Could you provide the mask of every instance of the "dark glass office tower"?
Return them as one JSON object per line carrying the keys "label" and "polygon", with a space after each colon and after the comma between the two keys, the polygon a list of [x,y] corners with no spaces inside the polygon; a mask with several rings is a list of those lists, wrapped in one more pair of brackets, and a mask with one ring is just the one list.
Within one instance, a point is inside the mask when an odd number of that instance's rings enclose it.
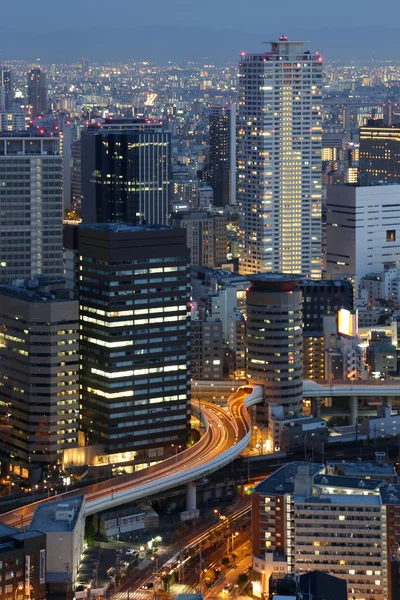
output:
{"label": "dark glass office tower", "polygon": [[33,68],[28,73],[27,84],[28,82],[28,105],[31,106],[31,113],[33,117],[47,113],[47,98],[46,73],[39,68]]}
{"label": "dark glass office tower", "polygon": [[370,121],[367,126],[360,127],[360,182],[364,185],[381,182],[400,183],[400,126],[385,126],[381,121]]}
{"label": "dark glass office tower", "polygon": [[80,286],[79,284],[82,370],[81,375],[81,425],[89,444],[104,444],[106,453],[138,452],[138,458],[161,457],[171,450],[171,444],[184,444],[188,438],[190,413],[189,322],[188,306],[190,297],[189,256],[185,240],[185,231],[164,226],[135,226],[114,223],[80,226],[78,236]]}
{"label": "dark glass office tower", "polygon": [[133,224],[168,224],[172,188],[171,179],[171,140],[170,133],[162,130],[162,124],[142,119],[109,118],[103,123],[88,128],[82,134],[82,215],[83,223],[118,222],[125,222]]}
{"label": "dark glass office tower", "polygon": [[236,104],[231,105],[212,107],[209,120],[210,130],[210,150],[209,169],[207,175],[207,179],[214,192],[214,206],[224,206],[230,203],[235,204],[236,184]]}
{"label": "dark glass office tower", "polygon": [[4,107],[7,111],[10,107],[10,104],[13,98],[12,89],[12,73],[11,69],[5,66],[0,66],[0,85],[4,90],[4,95],[5,103]]}

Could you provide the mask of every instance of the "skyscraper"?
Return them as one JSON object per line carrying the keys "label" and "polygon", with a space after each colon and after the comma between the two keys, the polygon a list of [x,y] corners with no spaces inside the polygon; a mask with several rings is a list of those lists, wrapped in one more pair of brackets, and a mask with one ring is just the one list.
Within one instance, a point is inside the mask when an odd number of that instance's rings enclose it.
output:
{"label": "skyscraper", "polygon": [[302,331],[302,294],[298,286],[299,278],[289,275],[267,273],[249,276],[251,286],[247,293],[247,325],[246,332],[248,353],[247,358],[247,376],[251,382],[263,385],[266,406],[273,404],[283,406],[283,416],[295,416],[301,412],[303,387],[302,378],[303,356]]}
{"label": "skyscraper", "polygon": [[322,142],[321,109],[322,67],[320,55],[304,49],[304,42],[289,41],[285,35],[276,42],[271,42],[271,51],[257,54],[242,55],[239,68],[238,163],[238,200],[241,207],[241,227],[242,243],[240,269],[243,274],[270,271],[289,273],[298,273],[315,278],[320,277],[321,267],[321,146]]}
{"label": "skyscraper", "polygon": [[90,127],[82,133],[81,144],[82,168],[82,218],[84,223],[117,222],[156,224],[167,224],[169,214],[172,190],[171,169],[171,133],[164,131],[160,122],[153,122],[143,119],[121,118],[109,118],[103,123]]}
{"label": "skyscraper", "polygon": [[236,203],[236,104],[212,107],[209,120],[210,130],[210,145],[209,149],[210,157],[209,161],[208,182],[212,188],[214,193],[214,206],[223,206]]}
{"label": "skyscraper", "polygon": [[386,126],[380,121],[374,122],[372,119],[367,126],[360,127],[360,175],[363,185],[381,182],[400,183],[400,126]]}
{"label": "skyscraper", "polygon": [[0,365],[1,415],[9,427],[3,434],[1,448],[10,456],[13,473],[27,477],[22,471],[33,466],[47,468],[61,463],[63,450],[77,445],[79,397],[78,380],[79,371],[78,332],[78,300],[71,300],[66,290],[48,292],[44,287],[32,282],[21,287],[0,284]]}
{"label": "skyscraper", "polygon": [[33,117],[47,112],[47,98],[46,73],[39,68],[33,68],[28,73],[27,83],[28,85],[28,104],[31,108],[31,113]]}
{"label": "skyscraper", "polygon": [[19,279],[32,279],[40,276],[55,279],[63,276],[62,245],[62,160],[60,152],[60,140],[55,137],[39,137],[33,133],[0,134],[0,176],[2,184],[0,188],[0,283],[7,283]]}
{"label": "skyscraper", "polygon": [[90,444],[104,444],[106,453],[135,452],[145,462],[153,456],[162,456],[170,451],[172,443],[184,444],[188,438],[190,415],[189,318],[188,308],[190,296],[189,259],[184,230],[161,226],[133,226],[125,224],[108,223],[80,227],[78,237],[80,286],[79,290],[82,364],[81,380],[82,427]]}
{"label": "skyscraper", "polygon": [[0,110],[7,110],[10,108],[10,104],[12,100],[12,73],[11,69],[3,65],[4,66],[0,66],[0,87],[2,89],[4,96],[4,105]]}

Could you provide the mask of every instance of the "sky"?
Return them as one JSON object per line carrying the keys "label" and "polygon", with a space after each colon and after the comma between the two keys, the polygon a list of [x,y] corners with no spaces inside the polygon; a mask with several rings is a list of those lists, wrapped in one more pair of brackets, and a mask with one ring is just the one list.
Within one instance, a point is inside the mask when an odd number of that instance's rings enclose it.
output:
{"label": "sky", "polygon": [[2,2],[2,34],[0,38],[0,60],[22,59],[33,60],[38,57],[45,61],[72,61],[85,54],[94,61],[136,58],[155,60],[160,59],[193,58],[209,56],[216,62],[235,60],[242,50],[259,52],[262,48],[262,42],[283,35],[309,41],[311,50],[317,50],[331,59],[381,59],[389,56],[400,60],[400,37],[395,29],[400,17],[400,2],[396,0],[385,0],[385,9],[380,18],[375,0],[336,0],[329,2],[318,0],[286,0],[275,2],[271,0],[149,0],[70,0],[63,2],[56,0],[15,0]]}

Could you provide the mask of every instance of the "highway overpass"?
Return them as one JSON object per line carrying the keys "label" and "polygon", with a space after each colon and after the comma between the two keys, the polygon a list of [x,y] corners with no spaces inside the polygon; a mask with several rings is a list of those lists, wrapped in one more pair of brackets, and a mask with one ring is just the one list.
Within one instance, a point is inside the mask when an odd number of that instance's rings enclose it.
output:
{"label": "highway overpass", "polygon": [[[263,389],[259,386],[254,386],[253,391],[249,394],[250,387],[245,391],[240,389],[230,396],[227,411],[209,403],[201,403],[201,419],[205,426],[205,434],[196,444],[177,455],[131,475],[126,475],[68,492],[24,506],[16,511],[11,511],[0,515],[0,520],[4,523],[18,527],[29,523],[37,506],[44,503],[58,501],[66,501],[84,493],[86,500],[86,514],[88,515],[147,497],[156,492],[161,492],[180,485],[190,484],[212,472],[218,470],[232,461],[245,449],[249,442],[251,433],[251,423],[247,408],[263,400]],[[198,403],[192,406],[193,413],[198,415]]]}

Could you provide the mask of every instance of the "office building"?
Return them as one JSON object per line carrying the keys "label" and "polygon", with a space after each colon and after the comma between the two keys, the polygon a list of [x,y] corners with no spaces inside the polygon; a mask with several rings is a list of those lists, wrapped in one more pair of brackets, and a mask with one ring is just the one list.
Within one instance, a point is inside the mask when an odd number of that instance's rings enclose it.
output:
{"label": "office building", "polygon": [[23,111],[13,112],[2,111],[0,114],[0,132],[23,132],[29,128],[30,122],[30,118],[27,112]]}
{"label": "office building", "polygon": [[264,405],[280,405],[283,409],[283,416],[295,416],[302,412],[302,371],[303,363],[302,322],[302,294],[298,286],[300,277],[282,274],[267,273],[248,276],[251,286],[247,293],[247,324],[246,328],[247,348],[247,376],[251,383],[264,386]]}
{"label": "office building", "polygon": [[0,110],[9,110],[11,103],[13,99],[13,88],[12,73],[11,69],[3,65],[4,66],[0,66],[0,90],[2,90],[3,97],[2,98],[2,102],[0,102]]}
{"label": "office building", "polygon": [[46,596],[46,536],[39,531],[32,530],[26,531],[0,523],[0,595],[2,599],[17,600],[25,600],[26,598],[38,600],[45,600]]}
{"label": "office building", "polygon": [[368,125],[360,127],[360,161],[359,165],[363,184],[375,184],[379,182],[400,183],[400,126],[385,126],[382,121],[370,121]]}
{"label": "office building", "polygon": [[246,372],[246,321],[243,315],[239,311],[235,310],[231,315],[229,319],[229,331],[228,348],[232,351],[234,358],[234,376],[238,378],[245,378]]}
{"label": "office building", "polygon": [[358,187],[345,185],[335,185],[327,187],[327,272],[329,277],[334,279],[339,277],[348,276],[354,278],[356,290],[364,277],[369,274],[383,274],[386,265],[400,260],[400,186],[392,185]]}
{"label": "office building", "polygon": [[340,309],[353,310],[353,287],[351,281],[343,280],[316,280],[306,279],[299,282],[299,287],[302,291],[303,309],[303,379],[325,379],[325,343],[323,329],[323,320],[325,316],[336,315]]}
{"label": "office building", "polygon": [[322,72],[321,56],[305,49],[303,42],[289,41],[285,35],[271,44],[271,51],[257,54],[242,54],[239,67],[238,158],[238,200],[240,207],[242,244],[239,270],[245,274],[260,272],[298,273],[308,277],[319,278],[321,273],[321,151],[322,137],[321,114]]}
{"label": "office building", "polygon": [[2,450],[10,457],[10,469],[18,475],[27,477],[31,468],[41,468],[44,472],[49,468],[61,463],[63,450],[77,445],[78,414],[79,407],[78,374],[78,302],[70,299],[66,290],[51,290],[32,281],[22,287],[0,285],[0,383],[1,415],[6,426],[1,444]]}
{"label": "office building", "polygon": [[28,73],[27,81],[28,89],[28,104],[30,108],[30,113],[33,118],[37,116],[46,114],[47,110],[47,96],[46,73],[39,68],[33,68]]}
{"label": "office building", "polygon": [[63,591],[68,595],[75,585],[84,545],[85,517],[85,495],[78,495],[67,500],[50,502],[39,504],[36,508],[29,526],[29,532],[37,530],[44,533],[46,537],[46,563],[47,583],[50,591]]}
{"label": "office building", "polygon": [[171,443],[185,445],[189,431],[190,411],[190,350],[189,345],[190,325],[188,309],[190,297],[189,252],[186,247],[184,230],[161,226],[134,226],[116,223],[83,226],[79,229],[78,244],[80,260],[79,268],[80,330],[81,335],[80,352],[82,357],[81,384],[82,425],[88,444],[104,444],[106,453],[136,452],[138,458],[146,459],[170,452]]}
{"label": "office building", "polygon": [[227,218],[224,216],[210,213],[206,211],[186,211],[179,213],[174,213],[171,218],[171,225],[174,227],[181,227],[185,229],[187,234],[187,245],[190,251],[191,263],[194,267],[198,265],[214,268],[225,263],[227,259]]}
{"label": "office building", "polygon": [[384,379],[388,377],[390,373],[396,373],[398,369],[397,368],[398,359],[396,346],[390,335],[383,334],[377,331],[371,331],[371,336],[366,351],[365,361],[368,369],[369,377],[375,379]]}
{"label": "office building", "polygon": [[2,183],[0,190],[0,283],[7,283],[19,279],[33,279],[39,276],[56,279],[63,275],[62,252],[62,161],[60,150],[60,140],[55,137],[39,136],[27,134],[10,134],[0,135],[0,176]]}
{"label": "office building", "polygon": [[82,73],[86,76],[89,72],[89,61],[87,57],[82,57],[81,60]]}
{"label": "office building", "polygon": [[348,597],[357,600],[373,597],[377,600],[392,600],[390,578],[390,563],[393,550],[399,544],[400,530],[398,518],[400,511],[400,486],[374,479],[367,474],[363,477],[326,474],[323,466],[310,463],[289,463],[279,469],[257,486],[252,495],[252,529],[253,557],[262,558],[266,553],[276,553],[286,560],[288,572],[300,574],[315,570],[331,573],[346,581]]}
{"label": "office building", "polygon": [[236,205],[236,104],[228,104],[223,106],[216,106],[211,108],[209,120],[210,137],[209,140],[209,167],[207,175],[207,179],[214,192],[214,206],[224,206],[228,204]]}
{"label": "office building", "polygon": [[222,325],[221,321],[196,320],[191,322],[190,327],[191,334],[190,341],[191,371],[192,378],[199,380],[203,379],[218,380],[223,378],[223,344]]}
{"label": "office building", "polygon": [[164,130],[159,122],[151,122],[145,119],[111,118],[100,124],[91,126],[84,130],[81,137],[82,201],[82,218],[84,223],[123,222],[134,224],[168,224],[172,190],[171,163],[171,133]]}

